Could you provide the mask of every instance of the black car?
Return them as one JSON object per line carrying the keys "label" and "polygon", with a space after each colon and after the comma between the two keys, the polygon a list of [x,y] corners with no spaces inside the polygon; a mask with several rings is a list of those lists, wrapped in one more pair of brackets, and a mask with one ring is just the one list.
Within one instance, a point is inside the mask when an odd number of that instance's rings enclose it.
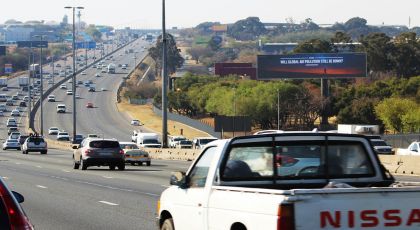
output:
{"label": "black car", "polygon": [[81,144],[82,140],[83,142],[84,136],[80,134],[76,134],[72,141],[73,144]]}
{"label": "black car", "polygon": [[19,137],[19,141],[20,145],[24,145],[23,144],[25,141],[29,136],[27,135],[20,135]]}
{"label": "black car", "polygon": [[24,197],[20,194],[16,192],[10,190],[2,179],[0,179],[0,198],[1,196],[0,203],[0,229],[22,229],[33,230],[34,228],[19,203],[24,202]]}
{"label": "black car", "polygon": [[21,101],[19,104],[19,107],[26,107],[27,106],[25,101]]}
{"label": "black car", "polygon": [[91,92],[95,92],[95,88],[93,87],[89,87],[89,90],[87,91]]}

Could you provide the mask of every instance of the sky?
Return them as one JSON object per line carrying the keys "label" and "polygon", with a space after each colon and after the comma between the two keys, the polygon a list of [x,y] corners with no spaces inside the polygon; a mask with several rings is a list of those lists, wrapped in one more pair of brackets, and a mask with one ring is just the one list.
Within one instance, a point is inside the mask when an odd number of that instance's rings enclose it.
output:
{"label": "sky", "polygon": [[[350,1],[336,0],[205,0],[166,0],[166,6],[167,28],[176,27],[182,28],[193,27],[202,22],[209,21],[217,21],[223,23],[231,23],[250,16],[255,16],[260,18],[262,22],[285,22],[287,18],[291,18],[298,23],[310,17],[316,24],[332,24],[336,22],[346,22],[349,18],[358,16],[367,19],[369,25],[408,25],[411,16],[411,27],[420,26],[420,0],[354,0]],[[61,21],[65,14],[69,14],[69,20],[72,19],[70,10],[66,10],[63,6],[83,6],[81,20],[89,24],[110,25],[116,28],[123,28],[127,26],[134,28],[161,28],[161,0],[119,0],[115,1],[109,0],[2,0],[0,18],[0,24],[9,19],[14,19],[22,21],[32,20]]]}

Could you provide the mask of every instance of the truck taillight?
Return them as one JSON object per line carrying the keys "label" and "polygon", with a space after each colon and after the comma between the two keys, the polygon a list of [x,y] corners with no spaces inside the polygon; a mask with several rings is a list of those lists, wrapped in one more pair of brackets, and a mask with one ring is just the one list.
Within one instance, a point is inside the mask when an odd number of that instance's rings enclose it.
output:
{"label": "truck taillight", "polygon": [[278,230],[295,230],[294,215],[294,205],[292,204],[281,204],[278,209],[277,229]]}
{"label": "truck taillight", "polygon": [[122,155],[124,155],[125,154],[123,150],[121,150],[118,152]]}

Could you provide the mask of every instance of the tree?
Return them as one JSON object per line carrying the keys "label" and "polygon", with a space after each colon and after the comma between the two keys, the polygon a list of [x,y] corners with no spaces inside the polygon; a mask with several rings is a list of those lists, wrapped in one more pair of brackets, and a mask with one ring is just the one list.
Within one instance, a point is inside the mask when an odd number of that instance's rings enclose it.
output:
{"label": "tree", "polygon": [[331,43],[329,41],[317,39],[311,39],[311,40],[303,42],[298,44],[293,51],[295,53],[328,53],[332,52],[333,48]]}
{"label": "tree", "polygon": [[[184,61],[184,60],[180,54],[180,50],[177,48],[175,39],[174,38],[171,34],[167,34],[167,69],[169,74],[173,74],[176,70],[177,68],[181,67]],[[156,45],[156,46],[150,48],[149,50],[149,54],[156,64],[155,66],[156,66],[155,72],[157,73],[161,73],[162,65],[161,67],[162,62],[163,44],[162,39],[162,35],[160,35],[157,40]]]}
{"label": "tree", "polygon": [[254,40],[261,35],[265,34],[267,31],[265,28],[264,24],[262,23],[258,17],[248,17],[248,18],[241,20],[240,20],[236,22],[228,28],[228,35],[238,40]]}
{"label": "tree", "polygon": [[85,32],[93,38],[96,42],[100,42],[102,39],[102,34],[96,27],[96,26],[91,24],[91,25],[88,26],[85,30]]}
{"label": "tree", "polygon": [[395,48],[393,53],[391,57],[392,64],[394,69],[398,76],[404,77],[408,77],[415,76],[420,74],[420,42],[417,41],[416,33],[410,32],[400,34],[400,35],[395,38]]}
{"label": "tree", "polygon": [[[351,36],[346,33],[342,31],[337,31],[334,36],[334,37],[331,38],[331,43],[333,43],[334,48],[334,52],[339,52],[339,47],[334,43],[351,43],[353,42]],[[348,48],[350,52],[354,52],[355,48],[355,46],[353,45],[346,45],[345,48]]]}
{"label": "tree", "polygon": [[[393,97],[394,98],[388,98],[380,102],[375,108],[375,112],[385,125],[389,129],[394,130],[400,132],[404,132],[402,131],[412,128],[404,126],[404,124],[412,124],[411,119],[414,116],[408,115],[412,110],[420,107],[415,101],[409,99],[405,99]],[[416,119],[419,115],[415,115],[413,119]]]}
{"label": "tree", "polygon": [[201,35],[209,35],[213,33],[212,28],[215,25],[220,25],[220,22],[204,22],[202,23],[201,23],[194,28],[197,33]]}
{"label": "tree", "polygon": [[362,51],[365,51],[367,54],[367,58],[368,66],[369,70],[376,71],[387,71],[392,69],[391,60],[391,54],[394,48],[393,44],[391,43],[391,39],[383,33],[372,33],[364,37],[361,38],[360,41],[362,44]]}
{"label": "tree", "polygon": [[196,64],[198,64],[200,59],[200,57],[207,55],[208,55],[212,52],[211,51],[209,48],[200,46],[195,46],[187,50],[187,54],[188,53],[191,55],[192,59],[196,61]]}

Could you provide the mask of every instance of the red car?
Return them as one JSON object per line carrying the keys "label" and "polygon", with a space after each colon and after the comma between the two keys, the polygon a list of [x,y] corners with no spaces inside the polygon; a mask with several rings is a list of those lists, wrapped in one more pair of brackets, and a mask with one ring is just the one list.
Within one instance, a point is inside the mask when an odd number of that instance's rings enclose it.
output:
{"label": "red car", "polygon": [[86,104],[86,108],[93,108],[93,103],[89,102]]}
{"label": "red car", "polygon": [[24,201],[24,197],[20,193],[10,191],[1,178],[0,180],[0,229],[20,229],[33,230],[34,228],[19,203],[21,203]]}

